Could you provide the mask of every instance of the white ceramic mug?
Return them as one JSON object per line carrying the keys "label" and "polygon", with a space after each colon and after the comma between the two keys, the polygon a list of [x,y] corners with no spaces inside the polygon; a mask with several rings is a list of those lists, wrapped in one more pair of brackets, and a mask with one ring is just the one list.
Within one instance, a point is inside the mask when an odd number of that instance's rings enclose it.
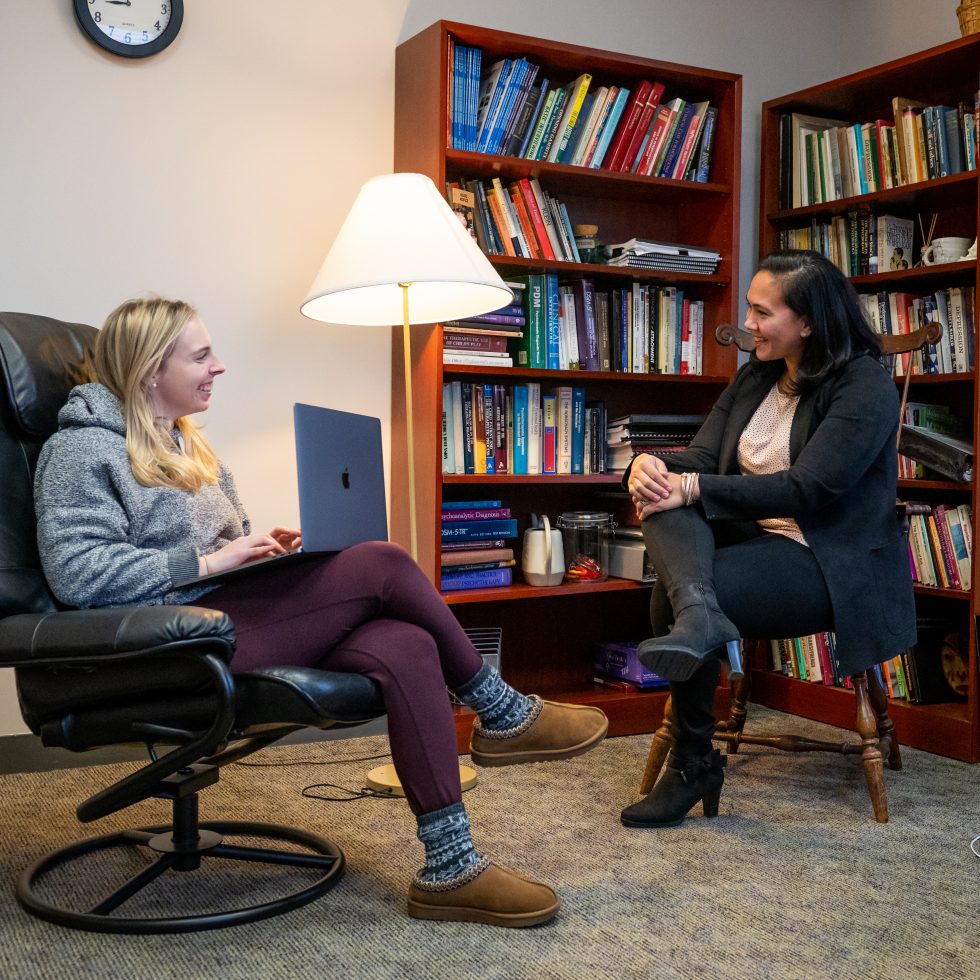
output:
{"label": "white ceramic mug", "polygon": [[935,239],[922,250],[922,260],[925,265],[942,264],[961,260],[966,254],[972,243],[971,239],[960,237],[946,237]]}
{"label": "white ceramic mug", "polygon": [[564,576],[565,566],[562,535],[560,529],[552,529],[548,517],[543,516],[543,528],[529,528],[524,534],[522,561],[522,569],[525,581],[532,586],[553,586],[561,584]]}

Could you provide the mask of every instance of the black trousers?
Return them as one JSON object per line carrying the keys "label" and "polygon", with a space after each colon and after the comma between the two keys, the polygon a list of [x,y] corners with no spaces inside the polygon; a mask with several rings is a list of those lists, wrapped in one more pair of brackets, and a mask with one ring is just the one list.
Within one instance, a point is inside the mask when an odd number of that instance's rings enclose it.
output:
{"label": "black trousers", "polygon": [[[658,552],[669,564],[670,577],[676,579],[711,556],[700,555],[701,562],[692,562],[691,547],[711,547],[713,541],[714,586],[720,607],[744,637],[761,639],[788,638],[833,629],[832,609],[825,580],[810,549],[782,535],[765,532],[754,523],[708,522],[699,505],[649,517],[643,524],[645,538],[656,534]],[[710,751],[715,722],[712,705],[720,673],[720,662],[712,656],[688,681],[672,683],[674,753],[681,758],[699,757]],[[674,619],[666,589],[658,581],[651,596],[651,621],[655,637],[667,634]],[[711,538],[699,532],[706,523],[713,531]]]}

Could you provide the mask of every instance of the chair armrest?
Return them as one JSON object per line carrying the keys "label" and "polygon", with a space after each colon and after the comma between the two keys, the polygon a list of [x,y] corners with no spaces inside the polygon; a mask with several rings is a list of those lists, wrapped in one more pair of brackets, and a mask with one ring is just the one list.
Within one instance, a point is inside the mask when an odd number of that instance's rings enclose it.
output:
{"label": "chair armrest", "polygon": [[104,662],[113,658],[126,659],[142,652],[192,645],[230,658],[235,642],[234,628],[229,617],[221,612],[200,607],[176,606],[133,606],[34,614],[19,614],[0,620],[0,666],[17,667]]}

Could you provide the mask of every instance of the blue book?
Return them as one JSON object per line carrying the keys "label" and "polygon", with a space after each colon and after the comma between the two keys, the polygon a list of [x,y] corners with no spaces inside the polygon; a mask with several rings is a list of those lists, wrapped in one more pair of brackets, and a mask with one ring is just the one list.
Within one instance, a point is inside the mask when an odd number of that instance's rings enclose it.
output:
{"label": "blue book", "polygon": [[517,522],[515,518],[505,519],[450,522],[441,526],[441,538],[443,542],[457,540],[485,540],[503,538],[517,538]]}
{"label": "blue book", "polygon": [[531,67],[529,62],[522,58],[518,58],[514,61],[510,75],[500,101],[499,107],[486,143],[486,152],[492,154],[499,153],[500,147],[514,104],[528,71]]}
{"label": "blue book", "polygon": [[574,126],[564,150],[558,154],[556,162],[569,164],[574,158],[580,143],[583,138],[595,98],[595,92],[589,91],[585,95]]}
{"label": "blue book", "polygon": [[541,81],[539,88],[539,93],[535,107],[518,150],[513,156],[524,157],[545,102],[546,97],[550,84],[549,80],[546,78]]}
{"label": "blue book", "polygon": [[482,49],[473,46],[469,51],[469,82],[467,102],[467,116],[466,149],[472,151],[476,149],[478,106],[479,102],[482,61]]}
{"label": "blue book", "polygon": [[528,389],[526,385],[516,385],[513,390],[513,435],[514,439],[513,472],[518,475],[524,475],[528,473]]}
{"label": "blue book", "polygon": [[571,474],[584,474],[585,432],[585,389],[580,387],[574,387],[572,391],[572,422],[571,445]]}
{"label": "blue book", "polygon": [[714,136],[715,123],[717,118],[717,107],[709,106],[706,112],[705,119],[699,139],[699,145],[696,168],[693,174],[693,179],[698,182],[706,183],[708,180]]}
{"label": "blue book", "polygon": [[486,110],[479,122],[477,141],[475,148],[478,152],[484,152],[489,136],[495,114],[511,71],[512,60],[504,58],[492,65],[481,85],[482,89],[479,102],[486,105]]}
{"label": "blue book", "polygon": [[658,171],[658,177],[670,178],[677,163],[691,120],[695,113],[697,105],[688,101],[681,112],[662,162]]}
{"label": "blue book", "polygon": [[465,46],[454,44],[453,51],[451,142],[454,149],[465,149],[465,124],[464,120],[465,108],[465,96],[467,76],[466,67],[468,52]]}
{"label": "blue book", "polygon": [[600,168],[607,152],[615,130],[629,98],[631,90],[621,87],[609,113],[603,124],[594,154],[589,164],[590,168]]}
{"label": "blue book", "polygon": [[525,61],[525,72],[503,125],[501,134],[495,151],[499,154],[507,154],[516,130],[525,111],[525,106],[528,101],[539,70],[539,66]]}
{"label": "blue book", "polygon": [[568,212],[565,204],[562,202],[558,204],[561,217],[573,255],[573,260],[577,263],[581,262]]}
{"label": "blue book", "polygon": [[467,589],[506,586],[512,584],[512,568],[501,568],[443,574],[441,578],[440,587],[442,591],[449,591]]}
{"label": "blue book", "polygon": [[860,185],[860,193],[864,194],[868,193],[868,187],[865,168],[864,147],[862,130],[860,124],[855,124],[852,128],[855,134],[855,138],[857,158],[857,168]]}
{"label": "blue book", "polygon": [[560,302],[558,278],[556,274],[547,274],[546,279],[546,363],[545,367],[550,370],[560,370],[559,340],[560,330]]}
{"label": "blue book", "polygon": [[475,474],[474,447],[475,443],[474,430],[474,421],[472,397],[472,383],[462,381],[460,390],[462,409],[463,433],[464,467],[464,474]]}
{"label": "blue book", "polygon": [[493,383],[482,384],[484,408],[484,424],[486,455],[486,474],[494,474],[496,458],[495,456],[496,434],[493,391]]}
{"label": "blue book", "polygon": [[496,499],[494,500],[462,501],[454,502],[443,502],[440,508],[444,511],[479,509],[492,509],[504,506],[502,500]]}

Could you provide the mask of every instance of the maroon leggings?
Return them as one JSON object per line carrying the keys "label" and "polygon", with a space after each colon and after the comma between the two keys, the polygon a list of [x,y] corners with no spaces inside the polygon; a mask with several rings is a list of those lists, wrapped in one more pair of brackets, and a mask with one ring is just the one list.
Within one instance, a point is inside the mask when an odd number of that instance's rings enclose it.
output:
{"label": "maroon leggings", "polygon": [[416,815],[435,811],[461,801],[455,727],[447,691],[473,678],[483,661],[442,599],[414,561],[401,547],[385,542],[370,542],[319,558],[282,564],[226,584],[194,603],[225,612],[233,619],[238,645],[231,665],[236,672],[280,663],[364,674],[379,683],[387,713],[391,754],[411,808]]}

